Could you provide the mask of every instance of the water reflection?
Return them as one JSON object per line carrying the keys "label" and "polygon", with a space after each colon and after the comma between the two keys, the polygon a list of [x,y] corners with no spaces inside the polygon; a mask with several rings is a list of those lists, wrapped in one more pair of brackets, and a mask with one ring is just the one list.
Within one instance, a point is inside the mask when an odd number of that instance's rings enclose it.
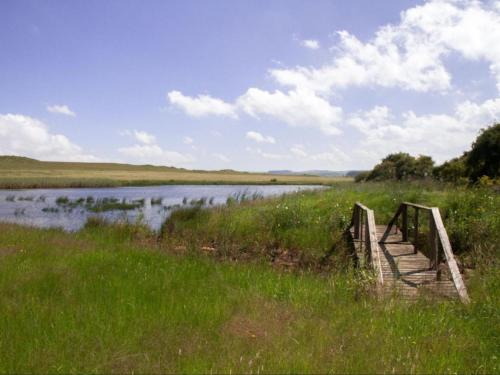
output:
{"label": "water reflection", "polygon": [[81,229],[89,216],[100,216],[108,220],[143,220],[154,229],[158,229],[173,210],[179,207],[200,204],[207,206],[225,204],[228,199],[251,199],[257,197],[275,196],[287,193],[321,188],[321,186],[283,185],[169,185],[165,186],[105,188],[48,189],[0,190],[0,220],[42,227],[61,227],[69,231]]}

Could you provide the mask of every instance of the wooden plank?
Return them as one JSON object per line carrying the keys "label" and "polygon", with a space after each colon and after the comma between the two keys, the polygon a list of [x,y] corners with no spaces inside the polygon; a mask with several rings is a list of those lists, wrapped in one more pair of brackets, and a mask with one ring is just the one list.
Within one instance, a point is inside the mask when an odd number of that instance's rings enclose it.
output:
{"label": "wooden plank", "polygon": [[470,301],[467,291],[454,256],[448,236],[445,228],[438,208],[432,208],[432,213],[436,227],[438,235],[440,239],[444,254],[456,288],[460,298],[463,303],[469,303]]}
{"label": "wooden plank", "polygon": [[380,251],[378,243],[377,233],[374,214],[373,210],[367,210],[367,221],[370,240],[370,249],[371,253],[372,265],[377,274],[377,279],[380,286],[384,283],[381,264],[380,257]]}

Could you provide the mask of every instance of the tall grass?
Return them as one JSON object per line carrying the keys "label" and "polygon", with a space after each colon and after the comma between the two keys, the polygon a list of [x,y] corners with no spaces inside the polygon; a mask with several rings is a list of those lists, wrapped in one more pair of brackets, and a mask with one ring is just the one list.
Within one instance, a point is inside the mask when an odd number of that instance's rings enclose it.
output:
{"label": "tall grass", "polygon": [[500,196],[490,189],[451,187],[446,185],[432,184],[391,183],[383,184],[347,184],[343,183],[322,191],[308,191],[286,195],[280,198],[261,199],[218,207],[214,209],[188,208],[174,212],[162,228],[162,241],[172,246],[212,246],[219,254],[234,257],[247,257],[249,253],[271,256],[278,250],[294,251],[302,263],[313,266],[322,263],[332,255],[345,254],[346,244],[343,234],[350,222],[354,203],[359,200],[374,210],[377,224],[385,224],[391,219],[401,202],[410,201],[440,208],[454,250],[467,265],[475,266],[479,257],[488,257],[492,261],[498,261],[497,247],[500,242]]}
{"label": "tall grass", "polygon": [[[0,224],[0,373],[38,372],[49,373],[87,372],[96,373],[210,373],[291,373],[498,373],[500,369],[498,355],[500,331],[500,270],[498,266],[499,196],[490,190],[472,190],[435,185],[391,184],[369,184],[346,186],[342,184],[326,191],[300,193],[273,199],[261,199],[211,208],[197,205],[175,211],[159,235],[140,224],[119,223],[112,225],[97,218],[90,219],[84,229],[75,233]],[[466,307],[456,300],[422,300],[409,304],[389,297],[379,300],[370,291],[370,275],[354,269],[341,235],[349,222],[353,202],[360,201],[374,209],[378,223],[387,222],[403,199],[440,207],[455,250],[464,259],[473,258],[476,269],[467,281],[472,303]],[[286,272],[269,267],[269,262],[298,264],[299,272]]]}
{"label": "tall grass", "polygon": [[0,317],[0,373],[67,373],[71,372],[100,373],[210,373],[270,372],[275,373],[382,373],[492,373],[500,371],[498,358],[500,274],[497,269],[473,279],[471,285],[472,305],[465,306],[456,301],[420,302],[410,305],[391,300],[379,301],[366,292],[364,279],[358,277],[350,267],[321,277],[312,273],[282,273],[258,263],[220,262],[188,248],[182,255],[169,253],[145,227],[126,224],[107,226],[100,222],[92,222],[82,231],[71,234],[56,230],[40,230],[0,223]]}

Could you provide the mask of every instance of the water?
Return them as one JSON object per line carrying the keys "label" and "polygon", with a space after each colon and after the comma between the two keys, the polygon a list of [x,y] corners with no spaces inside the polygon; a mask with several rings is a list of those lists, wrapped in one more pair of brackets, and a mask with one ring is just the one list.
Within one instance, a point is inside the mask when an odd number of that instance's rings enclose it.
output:
{"label": "water", "polygon": [[[191,201],[203,198],[208,199],[206,205],[216,205],[225,204],[228,197],[234,197],[245,193],[247,197],[255,194],[264,197],[281,195],[287,193],[321,188],[321,186],[287,185],[167,185],[165,186],[137,187],[49,189],[0,190],[0,221],[4,221],[41,227],[60,227],[70,231],[78,230],[83,226],[89,216],[99,216],[111,221],[126,220],[133,222],[140,219],[154,229],[159,229],[162,223],[171,213],[176,208],[189,206]],[[88,210],[84,203],[72,208],[56,203],[57,198],[66,196],[72,201],[83,198],[91,197],[95,200],[106,198],[115,198],[120,201],[131,202],[144,199],[144,203],[138,208],[130,210],[114,210],[97,213]],[[161,202],[154,201],[161,197]]]}

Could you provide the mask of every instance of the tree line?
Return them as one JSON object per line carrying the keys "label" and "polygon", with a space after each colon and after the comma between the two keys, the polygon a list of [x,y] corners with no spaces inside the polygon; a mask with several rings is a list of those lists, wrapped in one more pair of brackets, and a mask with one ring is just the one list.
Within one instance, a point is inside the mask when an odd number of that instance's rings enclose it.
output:
{"label": "tree line", "polygon": [[500,122],[482,130],[472,145],[470,150],[465,152],[462,156],[454,158],[437,166],[431,156],[422,155],[415,157],[407,153],[400,152],[388,155],[370,171],[361,172],[355,178],[355,182],[370,181],[435,179],[440,181],[458,183],[462,182],[475,183],[479,182],[488,184],[500,182]]}

